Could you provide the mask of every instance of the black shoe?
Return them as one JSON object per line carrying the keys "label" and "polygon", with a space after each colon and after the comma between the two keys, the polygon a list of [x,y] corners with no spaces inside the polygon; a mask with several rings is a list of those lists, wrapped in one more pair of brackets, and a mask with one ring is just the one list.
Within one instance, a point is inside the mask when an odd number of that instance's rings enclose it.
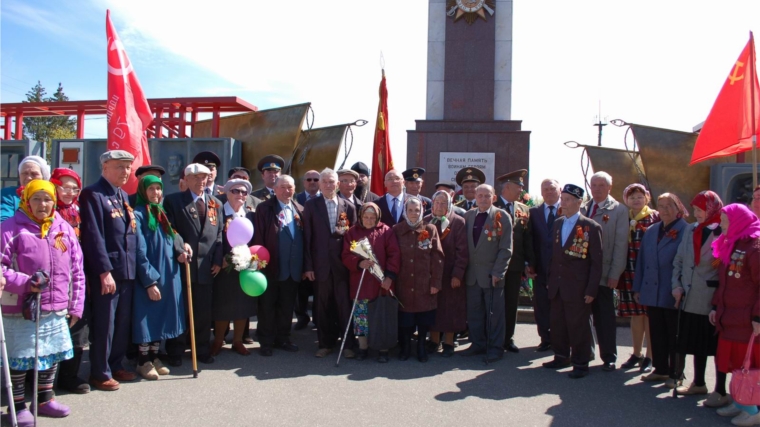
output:
{"label": "black shoe", "polygon": [[417,357],[418,361],[424,363],[428,361],[428,356],[425,341],[421,340],[419,342],[418,340],[417,351]]}
{"label": "black shoe", "polygon": [[641,361],[640,366],[640,370],[639,368],[640,373],[648,373],[652,371],[653,370],[652,365],[652,359],[650,358],[646,358],[646,357]]}
{"label": "black shoe", "polygon": [[437,343],[432,341],[428,341],[426,345],[426,349],[428,353],[437,353],[440,349],[441,351],[442,346],[440,342]]}
{"label": "black shoe", "polygon": [[299,350],[298,346],[290,342],[286,342],[279,345],[278,348],[288,352],[296,352]]}
{"label": "black shoe", "polygon": [[574,368],[568,375],[569,378],[574,379],[579,379],[585,377],[589,375],[589,371],[585,369],[580,369]]}
{"label": "black shoe", "polygon": [[63,361],[59,364],[59,368],[57,388],[71,393],[80,394],[85,394],[90,392],[90,387],[88,382],[79,378],[78,374],[81,363],[83,352],[83,348],[74,348],[74,358]]}
{"label": "black shoe", "polygon": [[206,364],[212,364],[215,362],[215,358],[212,355],[208,354],[209,355],[200,356],[197,358],[198,362]]}
{"label": "black shoe", "polygon": [[544,368],[551,369],[562,369],[571,366],[571,362],[568,360],[553,359],[552,361],[543,363],[542,365]]}
{"label": "black shoe", "polygon": [[484,355],[486,354],[486,350],[482,348],[475,348],[472,346],[466,350],[465,351],[460,353],[461,356],[468,357],[473,356]]}
{"label": "black shoe", "polygon": [[454,355],[455,350],[453,345],[449,345],[444,343],[442,346],[443,349],[440,355],[445,358],[449,358]]}
{"label": "black shoe", "polygon": [[294,325],[294,330],[300,330],[305,329],[308,325],[310,321],[310,319],[306,318],[299,318],[295,326]]}
{"label": "black shoe", "polygon": [[407,342],[408,343],[402,344],[402,345],[398,355],[398,359],[401,361],[405,361],[409,359],[411,352],[411,343]]}
{"label": "black shoe", "polygon": [[616,370],[617,369],[615,363],[609,362],[605,362],[602,366],[602,370],[607,372],[611,372]]}
{"label": "black shoe", "polygon": [[88,394],[91,390],[89,383],[87,381],[83,380],[78,377],[74,377],[73,379],[63,378],[58,378],[57,388],[66,391],[70,393],[81,394]]}
{"label": "black shoe", "polygon": [[260,347],[259,350],[259,354],[262,356],[267,357],[271,357],[273,353],[272,349],[268,347]]}
{"label": "black shoe", "polygon": [[178,367],[182,366],[182,357],[180,356],[176,356],[170,355],[168,356],[167,357],[167,363],[172,367]]}
{"label": "black shoe", "polygon": [[636,356],[632,354],[629,359],[625,363],[621,364],[620,368],[626,370],[631,369],[639,365],[644,359],[644,358],[640,356]]}
{"label": "black shoe", "polygon": [[542,342],[536,349],[536,352],[545,352],[551,350],[551,344],[546,342]]}
{"label": "black shoe", "polygon": [[362,361],[366,359],[368,356],[368,349],[359,349],[356,353],[355,359],[358,361]]}
{"label": "black shoe", "polygon": [[510,339],[509,341],[504,347],[505,350],[514,353],[519,353],[519,348],[515,345],[513,340]]}
{"label": "black shoe", "polygon": [[388,363],[389,359],[388,355],[388,351],[380,351],[377,359],[378,363]]}
{"label": "black shoe", "polygon": [[499,354],[492,354],[485,357],[484,358],[483,360],[486,364],[498,361],[502,359],[504,354],[503,352]]}

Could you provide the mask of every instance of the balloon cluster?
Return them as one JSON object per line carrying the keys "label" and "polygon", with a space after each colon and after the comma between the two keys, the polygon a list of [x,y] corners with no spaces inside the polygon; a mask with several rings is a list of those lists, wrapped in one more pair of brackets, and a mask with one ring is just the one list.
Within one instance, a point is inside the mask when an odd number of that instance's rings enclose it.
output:
{"label": "balloon cluster", "polygon": [[226,234],[228,242],[232,248],[228,261],[239,273],[240,284],[243,292],[252,297],[257,297],[263,294],[267,287],[267,281],[265,276],[260,270],[266,267],[270,260],[270,253],[265,247],[257,245],[248,247],[247,245],[253,237],[254,230],[252,222],[246,218],[239,217],[231,221],[228,226]]}

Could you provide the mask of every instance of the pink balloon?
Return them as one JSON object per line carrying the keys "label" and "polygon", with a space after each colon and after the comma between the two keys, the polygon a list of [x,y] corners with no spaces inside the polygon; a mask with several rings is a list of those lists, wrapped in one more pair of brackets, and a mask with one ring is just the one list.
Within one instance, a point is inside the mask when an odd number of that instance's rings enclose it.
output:
{"label": "pink balloon", "polygon": [[258,255],[259,260],[265,261],[269,264],[270,258],[270,254],[268,250],[264,247],[259,245],[255,245],[250,247],[249,248],[251,255],[251,256]]}
{"label": "pink balloon", "polygon": [[249,219],[241,217],[237,217],[229,225],[227,231],[227,240],[231,247],[242,245],[247,245],[253,236],[254,230],[253,225]]}

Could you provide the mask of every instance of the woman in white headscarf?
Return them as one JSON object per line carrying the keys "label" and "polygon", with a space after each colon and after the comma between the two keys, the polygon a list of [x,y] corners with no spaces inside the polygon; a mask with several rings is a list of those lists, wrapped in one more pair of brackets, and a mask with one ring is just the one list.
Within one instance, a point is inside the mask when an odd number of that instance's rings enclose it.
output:
{"label": "woman in white headscarf", "polygon": [[20,185],[17,187],[5,187],[0,192],[0,222],[4,221],[9,218],[13,217],[19,206],[21,192],[28,183],[35,179],[50,180],[50,168],[46,161],[41,157],[37,156],[27,156],[19,162],[18,171],[18,176]]}

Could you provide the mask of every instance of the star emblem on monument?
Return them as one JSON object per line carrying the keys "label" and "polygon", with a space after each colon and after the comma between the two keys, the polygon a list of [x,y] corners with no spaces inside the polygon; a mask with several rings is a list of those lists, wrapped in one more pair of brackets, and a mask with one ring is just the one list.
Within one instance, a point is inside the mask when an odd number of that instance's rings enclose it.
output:
{"label": "star emblem on monument", "polygon": [[493,16],[495,12],[495,0],[449,0],[447,3],[447,15],[454,18],[455,22],[463,17],[468,24],[471,24],[479,17],[486,21],[487,19],[486,13]]}

